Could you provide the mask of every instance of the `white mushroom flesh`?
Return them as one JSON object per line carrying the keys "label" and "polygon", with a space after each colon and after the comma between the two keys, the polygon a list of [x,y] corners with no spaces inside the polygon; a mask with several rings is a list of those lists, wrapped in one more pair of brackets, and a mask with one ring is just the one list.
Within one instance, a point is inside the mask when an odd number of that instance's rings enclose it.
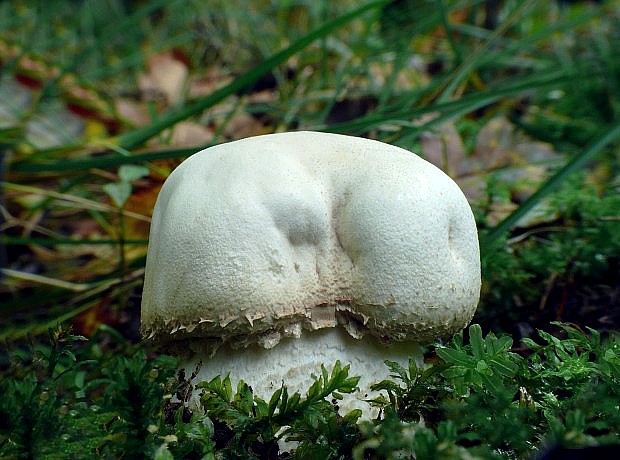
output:
{"label": "white mushroom flesh", "polygon": [[[202,350],[205,369],[222,370],[239,365],[245,354],[259,357],[289,336],[283,355],[273,366],[290,365],[275,374],[285,376],[299,361],[299,355],[286,355],[297,349],[310,354],[313,349],[299,343],[324,328],[344,328],[353,340],[334,347],[336,357],[356,342],[355,353],[343,356],[352,360],[366,346],[359,339],[369,334],[381,342],[423,342],[450,335],[466,326],[474,314],[480,291],[480,262],[476,224],[466,199],[456,184],[439,169],[407,150],[368,139],[314,132],[292,132],[255,137],[212,147],[190,157],[171,174],[161,190],[153,215],[142,305],[142,333],[163,342],[191,339]],[[240,351],[230,363],[216,354],[220,346]],[[382,360],[390,358],[389,346]]]}

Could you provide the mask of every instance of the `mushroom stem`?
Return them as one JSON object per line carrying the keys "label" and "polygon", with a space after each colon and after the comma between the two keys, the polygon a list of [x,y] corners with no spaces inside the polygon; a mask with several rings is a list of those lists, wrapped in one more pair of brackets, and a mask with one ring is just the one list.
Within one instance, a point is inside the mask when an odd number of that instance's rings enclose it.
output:
{"label": "mushroom stem", "polygon": [[[410,356],[418,366],[423,366],[423,355],[420,346],[415,342],[396,342],[385,344],[370,336],[359,339],[352,338],[343,328],[329,328],[305,333],[301,339],[291,337],[282,339],[274,349],[267,349],[257,346],[240,349],[234,349],[227,345],[222,346],[213,357],[202,358],[198,355],[183,359],[181,366],[185,369],[185,375],[189,376],[198,368],[198,372],[193,383],[210,380],[219,375],[223,378],[229,374],[234,389],[239,379],[251,386],[254,394],[264,400],[269,401],[272,394],[284,383],[289,393],[300,392],[302,397],[314,381],[311,375],[320,375],[322,364],[329,370],[338,359],[343,365],[350,364],[349,376],[360,376],[357,392],[343,395],[343,399],[337,402],[341,415],[355,409],[362,409],[363,419],[371,419],[377,416],[378,410],[365,401],[377,397],[379,393],[370,390],[370,386],[387,378],[390,371],[385,364],[386,360],[395,361],[407,369]],[[197,398],[197,390],[193,397]],[[193,404],[198,402],[194,399]]]}

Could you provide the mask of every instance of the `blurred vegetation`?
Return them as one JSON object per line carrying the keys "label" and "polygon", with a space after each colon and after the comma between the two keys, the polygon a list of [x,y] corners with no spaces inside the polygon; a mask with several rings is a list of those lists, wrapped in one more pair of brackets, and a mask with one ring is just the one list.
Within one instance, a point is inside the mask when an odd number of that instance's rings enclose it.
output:
{"label": "blurred vegetation", "polygon": [[[522,458],[550,439],[570,445],[563,436],[575,432],[576,445],[593,444],[592,433],[618,432],[617,413],[600,422],[584,401],[600,409],[611,386],[598,371],[573,386],[571,378],[546,375],[569,397],[570,407],[551,407],[553,390],[537,394],[524,380],[538,366],[555,370],[561,348],[583,366],[617,359],[616,342],[593,355],[554,342],[549,332],[565,337],[569,330],[550,323],[557,320],[592,328],[587,336],[569,336],[581,343],[618,330],[620,285],[620,115],[620,5],[619,1],[409,0],[358,2],[238,0],[181,1],[59,0],[0,1],[0,146],[1,202],[0,365],[3,413],[29,420],[11,441],[0,440],[3,456],[27,457],[21,446],[45,450],[49,439],[76,440],[83,423],[106,428],[93,434],[91,449],[112,456],[149,448],[143,455],[208,456],[213,452],[212,436],[221,428],[208,418],[186,420],[187,414],[162,415],[173,380],[175,363],[163,356],[152,362],[126,342],[139,343],[139,304],[151,212],[162,182],[182,160],[204,147],[244,137],[287,130],[316,130],[372,137],[413,151],[444,169],[461,186],[473,208],[479,227],[483,268],[483,292],[475,322],[496,333],[507,332],[531,353],[520,360],[500,346],[505,368],[498,388],[489,386],[489,380],[461,369],[422,378],[435,395],[447,396],[438,375],[449,379],[455,393],[426,413],[440,421],[414,433],[394,382],[384,385],[389,397],[382,423],[354,428],[356,421],[323,414],[311,424],[327,437],[312,441],[317,445],[355,446],[356,458],[380,458],[384,452],[415,448],[421,458],[453,458],[474,444],[474,456],[509,451],[508,458]],[[526,428],[510,446],[501,446],[476,427],[474,403],[482,410],[507,410],[519,420],[536,420],[537,428]],[[144,389],[144,413],[119,413],[123,397]],[[30,439],[43,419],[59,421],[58,430]],[[88,337],[75,361],[58,340],[81,343],[80,336]],[[392,369],[404,385],[420,382],[415,370]],[[154,385],[140,390],[128,386],[133,375]],[[438,348],[435,356],[449,366],[456,355]],[[254,435],[242,434],[249,424],[233,434],[245,448]],[[386,429],[404,434],[399,444],[389,445]],[[583,393],[589,377],[605,390]],[[36,354],[15,367],[15,354]],[[48,370],[45,375],[31,368],[39,359]],[[51,349],[39,342],[52,329]],[[58,323],[71,325],[75,336],[55,327]],[[121,345],[124,358],[108,356]],[[527,338],[548,343],[543,351]],[[526,365],[525,375],[507,370]],[[219,420],[234,431],[229,417]],[[121,438],[137,444],[114,444]]]}

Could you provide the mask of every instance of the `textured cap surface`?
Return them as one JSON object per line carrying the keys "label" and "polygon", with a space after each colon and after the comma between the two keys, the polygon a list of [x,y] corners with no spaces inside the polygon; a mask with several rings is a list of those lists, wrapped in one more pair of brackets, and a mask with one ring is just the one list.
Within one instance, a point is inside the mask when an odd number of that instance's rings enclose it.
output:
{"label": "textured cap surface", "polygon": [[254,137],[212,147],[190,157],[169,176],[160,193],[153,215],[142,305],[142,332],[163,341],[197,336],[220,343],[226,341],[244,346],[255,341],[266,348],[274,347],[283,336],[299,337],[305,331],[340,325],[356,338],[369,333],[383,340],[406,340],[425,341],[457,332],[471,320],[480,295],[480,264],[477,232],[471,209],[457,185],[442,171],[408,151],[373,140],[318,132],[292,132]]}

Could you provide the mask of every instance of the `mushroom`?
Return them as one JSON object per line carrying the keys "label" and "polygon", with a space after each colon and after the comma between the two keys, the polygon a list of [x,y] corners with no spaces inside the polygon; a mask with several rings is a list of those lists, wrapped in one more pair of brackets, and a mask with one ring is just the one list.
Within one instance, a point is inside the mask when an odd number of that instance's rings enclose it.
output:
{"label": "mushroom", "polygon": [[205,380],[221,375],[250,383],[256,395],[266,399],[285,382],[290,392],[307,390],[322,364],[329,366],[337,360],[351,365],[351,375],[361,375],[358,392],[339,403],[343,410],[365,406],[358,401],[371,395],[369,385],[387,377],[386,359],[406,364],[410,355],[420,361],[419,343],[451,335],[468,325],[478,304],[481,278],[477,230],[469,204],[457,185],[442,171],[409,151],[374,140],[319,132],[292,132],[258,136],[211,147],[188,158],[168,177],[160,193],[153,214],[142,303],[142,333],[183,357],[183,366],[191,372],[200,360],[203,364],[197,378]]}

